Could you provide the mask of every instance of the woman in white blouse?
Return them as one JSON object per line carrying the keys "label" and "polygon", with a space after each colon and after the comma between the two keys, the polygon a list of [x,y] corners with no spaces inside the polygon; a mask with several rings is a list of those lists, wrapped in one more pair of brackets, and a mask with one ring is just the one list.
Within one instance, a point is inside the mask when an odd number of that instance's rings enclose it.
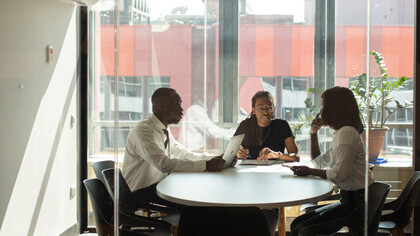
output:
{"label": "woman in white blouse", "polygon": [[[334,233],[322,227],[322,223],[338,218],[347,214],[355,209],[359,209],[363,217],[364,196],[365,188],[365,154],[364,145],[360,135],[363,130],[363,126],[359,116],[360,112],[356,101],[352,91],[347,88],[338,86],[326,90],[322,95],[322,107],[320,112],[313,121],[311,125],[311,155],[315,168],[310,168],[306,166],[293,166],[292,171],[299,176],[313,175],[328,179],[338,186],[340,190],[341,199],[339,203],[333,204],[326,207],[320,208],[316,211],[311,211],[298,217],[292,222],[291,227],[292,235],[314,235],[314,230],[322,234],[327,234]],[[321,154],[318,143],[317,132],[323,126],[328,126],[335,130],[332,145],[324,154]],[[373,175],[369,169],[368,176],[368,184],[373,183]]]}

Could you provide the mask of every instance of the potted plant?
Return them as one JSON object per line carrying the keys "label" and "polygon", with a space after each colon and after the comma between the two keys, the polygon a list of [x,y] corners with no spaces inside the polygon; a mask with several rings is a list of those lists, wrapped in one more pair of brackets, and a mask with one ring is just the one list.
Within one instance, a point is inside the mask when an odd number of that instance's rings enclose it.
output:
{"label": "potted plant", "polygon": [[[374,162],[377,160],[383,144],[384,137],[389,128],[385,126],[386,122],[393,113],[400,109],[412,106],[414,103],[405,100],[403,105],[399,100],[395,100],[392,93],[397,91],[405,85],[405,83],[408,79],[404,76],[401,77],[392,81],[388,81],[387,69],[385,67],[384,59],[380,53],[374,51],[369,54],[375,57],[375,61],[380,71],[380,76],[377,78],[371,77],[369,83],[369,94],[366,89],[367,79],[366,73],[358,74],[356,80],[350,83],[350,90],[352,90],[358,103],[362,122],[366,128],[367,124],[369,128],[369,161]],[[319,112],[319,106],[317,106],[313,103],[311,98],[307,98],[305,101],[306,108],[309,108],[309,115],[305,116],[299,115],[299,117],[302,122],[297,125],[297,130],[312,121],[315,116],[315,114]],[[316,88],[310,88],[306,91],[311,94],[319,95],[323,92]],[[361,135],[365,143],[365,132],[363,132]],[[367,119],[366,109],[368,109],[369,119]]]}
{"label": "potted plant", "polygon": [[[381,150],[386,132],[390,129],[385,126],[386,122],[393,113],[400,109],[412,106],[413,102],[404,101],[404,105],[399,100],[395,100],[392,93],[398,91],[408,79],[404,76],[401,77],[392,81],[388,81],[388,75],[384,59],[379,52],[369,52],[374,58],[380,72],[380,76],[377,78],[370,78],[369,85],[369,94],[366,89],[367,79],[366,73],[357,74],[357,79],[352,83],[350,83],[350,88],[353,92],[358,103],[362,121],[366,127],[367,123],[369,126],[369,161],[376,161],[377,158]],[[362,133],[362,137],[365,142],[365,133]],[[366,110],[368,108],[369,119],[368,119]]]}

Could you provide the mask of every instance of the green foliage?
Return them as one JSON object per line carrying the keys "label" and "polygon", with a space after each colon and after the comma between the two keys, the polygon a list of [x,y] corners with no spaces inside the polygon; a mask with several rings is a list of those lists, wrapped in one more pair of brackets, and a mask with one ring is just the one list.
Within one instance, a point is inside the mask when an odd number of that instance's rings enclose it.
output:
{"label": "green foliage", "polygon": [[356,80],[350,85],[350,88],[353,92],[358,103],[361,114],[362,123],[366,124],[366,109],[368,109],[370,118],[369,121],[369,127],[383,127],[390,116],[397,110],[412,106],[414,102],[404,101],[404,105],[392,97],[391,92],[399,91],[399,89],[403,87],[408,79],[404,76],[398,79],[391,81],[387,81],[388,75],[384,59],[379,52],[371,52],[369,53],[375,57],[375,61],[380,71],[380,78],[371,78],[369,82],[369,94],[366,88],[367,80],[367,76],[365,72],[358,75]]}
{"label": "green foliage", "polygon": [[[356,80],[350,84],[350,90],[352,90],[354,94],[360,110],[362,122],[366,125],[366,109],[369,108],[369,127],[383,127],[390,116],[399,109],[410,107],[413,105],[413,101],[404,101],[404,105],[399,100],[395,100],[391,93],[394,92],[399,91],[400,88],[404,87],[405,83],[408,79],[404,76],[398,79],[391,81],[387,81],[388,76],[384,59],[379,52],[371,52],[369,53],[375,57],[375,61],[381,73],[380,78],[370,78],[369,85],[369,94],[366,89],[367,77],[366,73],[358,74]],[[320,107],[314,104],[311,98],[307,98],[305,101],[306,109],[307,107],[310,113],[306,116],[299,114],[299,116],[301,123],[294,128],[299,131],[303,126],[311,122],[319,111]],[[320,97],[323,90],[316,88],[310,88],[306,90],[313,97]]]}
{"label": "green foliage", "polygon": [[[304,126],[310,125],[310,124],[315,117],[319,112],[320,110],[320,106],[315,105],[310,97],[305,99],[305,105],[309,112],[307,115],[299,113],[298,115],[300,122],[296,124],[294,124],[293,128],[295,137],[299,131],[300,132]],[[308,88],[306,92],[312,95],[311,96],[311,97],[318,96],[319,98],[324,90],[317,88]]]}

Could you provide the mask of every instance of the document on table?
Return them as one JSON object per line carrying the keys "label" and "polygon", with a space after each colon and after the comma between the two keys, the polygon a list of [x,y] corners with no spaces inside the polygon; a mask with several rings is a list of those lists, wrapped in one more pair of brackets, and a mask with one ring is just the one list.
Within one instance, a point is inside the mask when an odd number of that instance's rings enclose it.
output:
{"label": "document on table", "polygon": [[240,165],[268,165],[284,163],[284,161],[276,160],[264,160],[248,159],[244,159],[246,160],[241,160]]}

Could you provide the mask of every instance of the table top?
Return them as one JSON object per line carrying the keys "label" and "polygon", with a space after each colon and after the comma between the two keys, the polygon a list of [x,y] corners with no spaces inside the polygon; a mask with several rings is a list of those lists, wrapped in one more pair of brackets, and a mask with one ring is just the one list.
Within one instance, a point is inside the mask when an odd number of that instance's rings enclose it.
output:
{"label": "table top", "polygon": [[295,176],[290,169],[277,164],[268,166],[252,166],[235,164],[236,166],[225,169],[220,172],[173,172],[157,185],[157,194],[162,198],[176,203],[193,206],[255,206],[268,209],[276,207],[280,207],[296,205],[323,200],[331,194],[333,189],[332,183],[328,180],[311,176],[303,177]]}

